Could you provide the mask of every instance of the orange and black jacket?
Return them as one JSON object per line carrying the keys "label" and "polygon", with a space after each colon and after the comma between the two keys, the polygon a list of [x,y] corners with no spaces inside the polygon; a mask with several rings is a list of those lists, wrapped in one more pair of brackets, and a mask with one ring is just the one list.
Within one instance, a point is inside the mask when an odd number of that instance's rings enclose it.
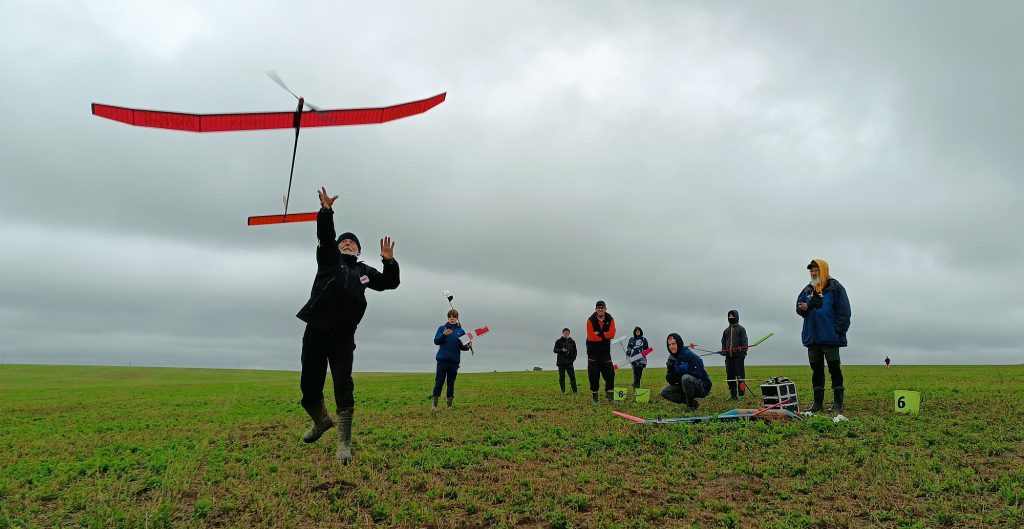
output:
{"label": "orange and black jacket", "polygon": [[588,357],[592,359],[604,360],[611,361],[611,348],[610,344],[611,340],[615,338],[616,330],[614,319],[610,313],[605,312],[605,317],[603,322],[599,321],[595,311],[587,321],[587,336],[586,345]]}

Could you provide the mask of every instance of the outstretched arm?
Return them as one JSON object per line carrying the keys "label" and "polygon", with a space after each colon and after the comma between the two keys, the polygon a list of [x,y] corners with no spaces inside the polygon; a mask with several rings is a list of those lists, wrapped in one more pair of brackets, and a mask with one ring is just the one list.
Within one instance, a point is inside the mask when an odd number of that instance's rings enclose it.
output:
{"label": "outstretched arm", "polygon": [[396,289],[400,283],[400,276],[398,263],[394,258],[394,253],[395,243],[389,236],[385,236],[380,242],[380,255],[382,259],[383,267],[383,273],[379,272],[375,269],[371,267],[367,266],[367,275],[369,280],[367,287],[374,290],[380,291],[391,289]]}
{"label": "outstretched arm", "polygon": [[317,215],[317,236],[318,240],[317,255],[317,262],[319,266],[336,266],[340,261],[340,255],[336,241],[336,235],[333,218],[334,213],[332,207],[338,196],[330,197],[323,186],[318,192],[321,207]]}

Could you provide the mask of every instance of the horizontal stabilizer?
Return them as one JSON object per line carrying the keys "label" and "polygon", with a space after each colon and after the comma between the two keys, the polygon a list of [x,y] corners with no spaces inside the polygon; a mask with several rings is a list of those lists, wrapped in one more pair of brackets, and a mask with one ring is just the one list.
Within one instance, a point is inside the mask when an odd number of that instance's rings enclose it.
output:
{"label": "horizontal stabilizer", "polygon": [[284,215],[279,214],[277,215],[252,216],[248,217],[248,225],[251,226],[274,224],[317,221],[317,212],[311,213],[296,213]]}

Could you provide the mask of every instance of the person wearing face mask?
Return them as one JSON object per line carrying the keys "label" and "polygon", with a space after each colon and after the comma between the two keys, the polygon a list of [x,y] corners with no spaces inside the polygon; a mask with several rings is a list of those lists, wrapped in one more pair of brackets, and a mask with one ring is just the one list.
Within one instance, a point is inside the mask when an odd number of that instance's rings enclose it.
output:
{"label": "person wearing face mask", "polygon": [[666,344],[669,354],[666,365],[666,379],[667,385],[661,391],[661,395],[668,400],[677,403],[685,403],[690,411],[697,409],[698,405],[697,398],[703,398],[709,396],[712,386],[712,382],[705,369],[702,359],[685,346],[683,341],[679,334],[673,333],[666,338]]}
{"label": "person wearing face mask", "polygon": [[722,347],[722,353],[725,357],[726,372],[731,396],[731,400],[737,400],[745,394],[745,370],[744,363],[747,352],[748,340],[745,328],[739,324],[739,315],[737,310],[730,310],[727,314],[728,326],[723,332],[721,341]]}
{"label": "person wearing face mask", "polygon": [[828,263],[822,259],[815,259],[807,266],[810,276],[810,283],[801,290],[796,303],[796,313],[803,318],[802,343],[808,350],[809,363],[812,369],[812,380],[814,403],[808,411],[817,412],[823,408],[825,375],[824,370],[827,361],[834,397],[830,412],[840,413],[844,407],[844,384],[840,361],[839,348],[847,346],[847,333],[850,327],[852,314],[849,299],[845,288],[834,278],[830,276]]}
{"label": "person wearing face mask", "polygon": [[302,436],[305,443],[315,442],[334,425],[325,403],[323,392],[328,365],[332,374],[339,425],[339,436],[336,457],[345,464],[352,462],[351,431],[354,404],[352,370],[356,345],[353,337],[366,309],[365,289],[383,291],[397,288],[400,282],[398,262],[394,259],[394,243],[388,235],[379,241],[383,272],[358,260],[362,250],[358,239],[353,233],[344,233],[336,238],[332,206],[339,196],[329,196],[324,187],[318,193],[321,207],[317,215],[317,236],[319,243],[316,251],[317,269],[309,299],[296,316],[306,324],[302,342],[300,387],[302,394],[301,404],[313,421],[313,426]]}

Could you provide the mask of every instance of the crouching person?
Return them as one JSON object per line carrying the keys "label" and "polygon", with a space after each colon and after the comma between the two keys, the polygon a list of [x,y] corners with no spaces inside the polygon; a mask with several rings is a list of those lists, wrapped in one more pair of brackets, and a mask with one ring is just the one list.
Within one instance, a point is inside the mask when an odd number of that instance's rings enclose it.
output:
{"label": "crouching person", "polygon": [[695,410],[698,406],[697,398],[703,398],[709,395],[712,387],[712,383],[705,369],[702,359],[695,354],[688,348],[683,345],[683,341],[677,332],[667,336],[666,344],[669,354],[667,365],[666,380],[668,384],[661,390],[661,395],[668,400],[678,403],[686,403],[689,410]]}

